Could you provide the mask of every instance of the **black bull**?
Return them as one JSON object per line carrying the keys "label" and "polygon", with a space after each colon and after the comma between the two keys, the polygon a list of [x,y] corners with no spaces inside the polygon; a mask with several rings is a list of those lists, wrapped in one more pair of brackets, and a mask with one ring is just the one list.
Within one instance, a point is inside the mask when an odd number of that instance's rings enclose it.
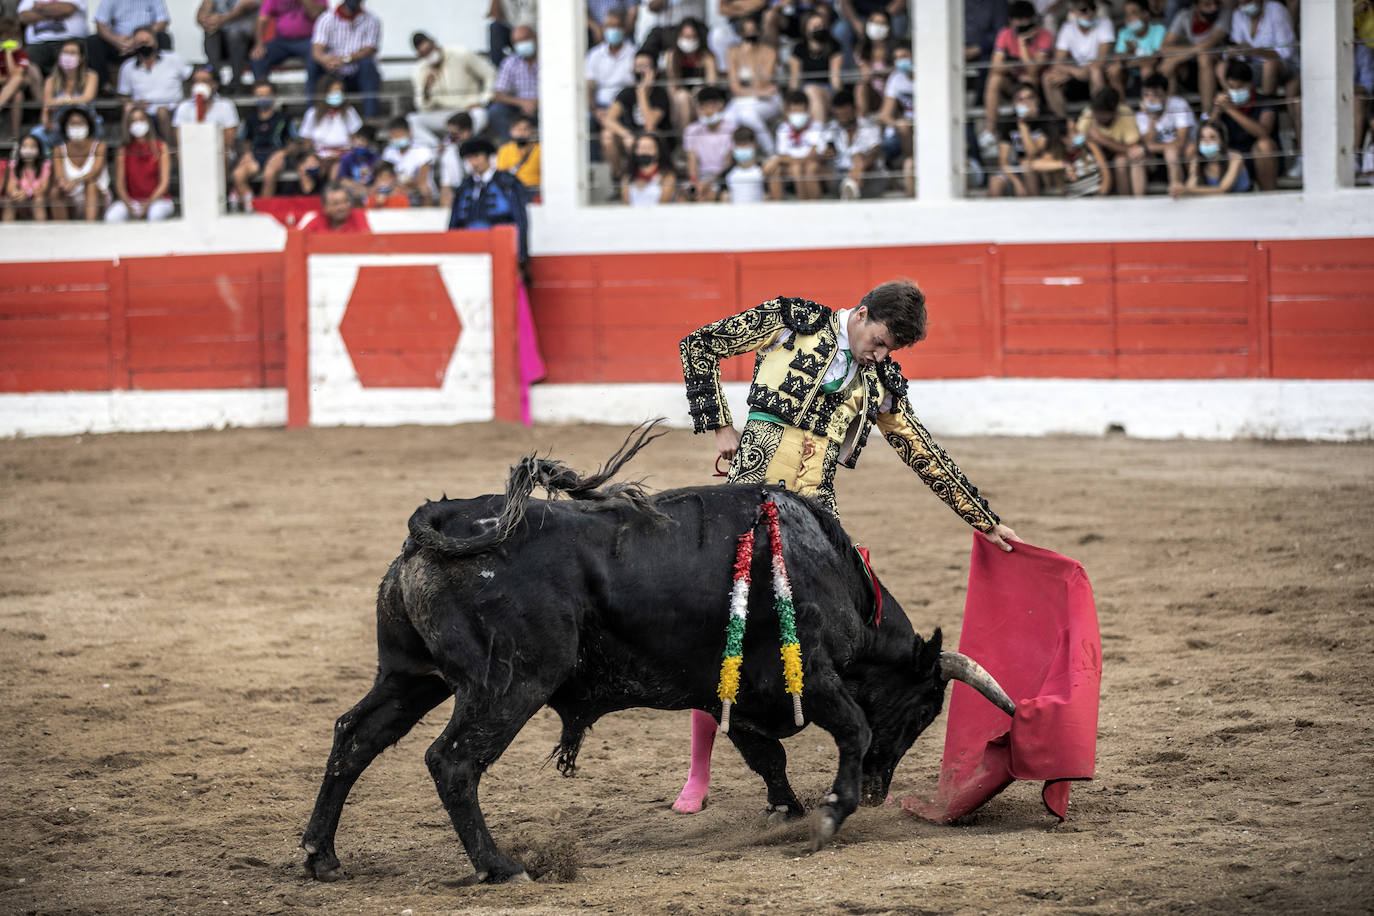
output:
{"label": "black bull", "polygon": [[[899,760],[942,708],[947,678],[966,680],[1007,711],[1013,704],[976,664],[954,653],[942,653],[939,629],[928,642],[915,633],[893,596],[884,591],[881,626],[871,624],[871,591],[845,532],[825,511],[784,490],[748,485],[693,487],[647,495],[634,484],[603,485],[652,437],[646,428],[626,443],[597,474],[584,478],[558,462],[529,457],[513,468],[507,494],[427,503],[410,518],[410,536],[380,585],[377,607],[379,665],[375,684],[364,698],[336,722],[333,747],[313,814],[302,841],[308,871],[321,879],[341,874],[333,840],[346,795],[369,763],[444,699],[455,698],[453,715],[425,759],[479,881],[526,878],[522,867],[498,851],[478,803],[479,780],[533,715],[547,703],[563,719],[557,768],[571,776],[584,730],[609,712],[637,707],[721,711],[716,692],[737,536],[756,525],[761,499],[777,501],[803,659],[805,716],[832,735],[839,750],[838,774],[813,823],[813,845],[824,843],[861,801],[881,803]],[[799,731],[782,675],[767,548],[756,551],[739,695],[728,737],[766,785],[769,807],[779,817],[805,814],[786,777],[782,739]],[[573,497],[570,501],[530,500],[535,485]]]}

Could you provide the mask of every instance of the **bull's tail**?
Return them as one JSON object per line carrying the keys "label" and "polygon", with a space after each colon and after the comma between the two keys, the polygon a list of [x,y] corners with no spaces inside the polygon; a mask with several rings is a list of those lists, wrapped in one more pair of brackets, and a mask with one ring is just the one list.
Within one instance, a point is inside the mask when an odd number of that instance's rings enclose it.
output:
{"label": "bull's tail", "polygon": [[562,493],[577,500],[606,500],[617,498],[628,500],[643,510],[653,512],[641,481],[623,482],[604,487],[645,445],[666,434],[666,430],[656,430],[664,420],[660,418],[638,425],[620,446],[594,474],[584,476],[557,459],[529,455],[511,468],[506,487],[504,507],[499,517],[483,530],[469,537],[454,537],[442,531],[443,524],[453,513],[445,502],[428,502],[415,511],[409,522],[410,535],[418,546],[448,557],[472,555],[491,548],[510,538],[523,522],[531,495],[539,486],[552,496]]}

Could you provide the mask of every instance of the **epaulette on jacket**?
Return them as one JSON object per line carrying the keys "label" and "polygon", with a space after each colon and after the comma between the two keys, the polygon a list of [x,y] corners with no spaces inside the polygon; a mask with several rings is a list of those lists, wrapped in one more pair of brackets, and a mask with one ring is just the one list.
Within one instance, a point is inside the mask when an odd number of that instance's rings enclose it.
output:
{"label": "epaulette on jacket", "polygon": [[778,297],[778,301],[781,307],[782,318],[785,326],[797,334],[814,334],[828,321],[832,314],[832,310],[825,306],[812,301],[798,298]]}
{"label": "epaulette on jacket", "polygon": [[889,357],[877,366],[883,386],[897,398],[904,397],[907,393],[907,381],[903,375],[900,364]]}

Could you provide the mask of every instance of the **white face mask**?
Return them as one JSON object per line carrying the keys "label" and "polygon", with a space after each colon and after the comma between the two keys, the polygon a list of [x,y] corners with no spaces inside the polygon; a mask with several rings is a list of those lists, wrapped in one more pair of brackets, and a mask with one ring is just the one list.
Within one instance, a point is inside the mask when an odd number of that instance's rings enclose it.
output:
{"label": "white face mask", "polygon": [[793,112],[788,115],[788,120],[794,129],[800,130],[806,126],[810,119],[808,114],[804,112]]}
{"label": "white face mask", "polygon": [[439,66],[442,62],[443,58],[442,52],[437,49],[426,57],[426,61],[430,66],[435,67]]}
{"label": "white face mask", "polygon": [[198,97],[207,98],[212,95],[212,88],[208,83],[198,82],[194,84],[192,91],[194,95]]}
{"label": "white face mask", "polygon": [[89,135],[89,128],[85,124],[69,124],[65,134],[69,140],[74,140],[78,141],[85,140]]}
{"label": "white face mask", "polygon": [[875,22],[866,23],[865,34],[870,40],[879,41],[886,39],[890,32],[889,27],[883,23]]}
{"label": "white face mask", "polygon": [[703,122],[708,125],[713,126],[721,122],[723,116],[721,112],[714,112],[709,114],[704,114],[702,117]]}
{"label": "white face mask", "polygon": [[694,53],[700,48],[700,42],[694,38],[680,38],[677,42],[677,46],[683,53],[690,54]]}
{"label": "white face mask", "polygon": [[143,120],[130,122],[129,129],[130,135],[136,138],[144,138],[149,132],[150,127],[148,122]]}

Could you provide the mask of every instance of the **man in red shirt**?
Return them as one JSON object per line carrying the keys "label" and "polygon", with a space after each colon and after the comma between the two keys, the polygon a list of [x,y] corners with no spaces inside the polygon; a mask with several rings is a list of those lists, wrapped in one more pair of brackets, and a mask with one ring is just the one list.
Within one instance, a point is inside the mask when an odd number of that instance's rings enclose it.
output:
{"label": "man in red shirt", "polygon": [[348,191],[341,184],[331,183],[324,188],[322,195],[322,210],[310,213],[300,223],[299,228],[306,232],[323,234],[344,233],[370,233],[370,228],[363,210],[355,208]]}

